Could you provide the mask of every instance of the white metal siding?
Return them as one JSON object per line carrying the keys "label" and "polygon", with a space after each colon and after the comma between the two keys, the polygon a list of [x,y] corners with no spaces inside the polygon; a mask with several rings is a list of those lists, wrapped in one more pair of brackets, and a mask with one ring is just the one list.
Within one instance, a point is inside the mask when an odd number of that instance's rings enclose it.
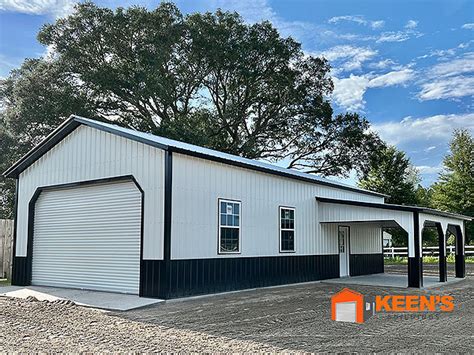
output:
{"label": "white metal siding", "polygon": [[[282,255],[279,251],[279,206],[295,207],[295,239],[296,255],[332,254],[337,253],[337,238],[321,232],[315,196],[383,203],[383,198],[295,180],[201,159],[175,153],[173,157],[173,168],[172,239],[171,246],[173,259],[255,256],[265,256]],[[217,211],[219,198],[237,200],[241,201],[241,253],[232,255],[218,255],[218,220]]]}
{"label": "white metal siding", "polygon": [[139,290],[140,262],[141,206],[141,193],[132,182],[119,182],[108,184],[99,184],[89,186],[45,191],[40,194],[35,207],[32,264],[32,284],[49,286],[77,288],[138,294]]}
{"label": "white metal siding", "polygon": [[336,222],[345,223],[355,222],[388,221],[394,221],[408,233],[408,244],[410,256],[414,256],[414,235],[413,212],[383,209],[379,208],[345,205],[334,203],[324,203],[318,202],[319,208],[319,218],[320,222],[332,223]]}
{"label": "white metal siding", "polygon": [[164,154],[163,150],[85,126],[80,126],[33,164],[20,174],[19,183],[17,236],[16,251],[16,256],[26,256],[27,246],[28,204],[35,191],[39,187],[132,174],[145,192],[144,225],[144,246],[143,255],[144,259],[162,259],[164,204]]}
{"label": "white metal siding", "polygon": [[350,248],[351,254],[378,254],[382,253],[382,228],[372,224],[350,224]]}

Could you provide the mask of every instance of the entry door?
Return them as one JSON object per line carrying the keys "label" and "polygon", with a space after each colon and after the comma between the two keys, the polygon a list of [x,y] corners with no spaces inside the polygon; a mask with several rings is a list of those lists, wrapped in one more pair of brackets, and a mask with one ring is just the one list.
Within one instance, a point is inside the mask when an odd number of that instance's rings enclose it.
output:
{"label": "entry door", "polygon": [[344,277],[349,276],[349,227],[345,226],[339,226],[338,231],[339,250],[340,268],[340,277]]}

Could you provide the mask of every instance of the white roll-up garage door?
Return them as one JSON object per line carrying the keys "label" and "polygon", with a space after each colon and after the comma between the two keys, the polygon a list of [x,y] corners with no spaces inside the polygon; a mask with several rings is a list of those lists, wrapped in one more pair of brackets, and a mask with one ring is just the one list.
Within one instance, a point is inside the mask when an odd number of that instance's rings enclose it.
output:
{"label": "white roll-up garage door", "polygon": [[88,185],[81,187],[46,190],[40,194],[35,207],[32,264],[32,285],[65,287],[138,294],[139,290],[141,222],[141,194],[133,182],[125,181],[112,183]]}

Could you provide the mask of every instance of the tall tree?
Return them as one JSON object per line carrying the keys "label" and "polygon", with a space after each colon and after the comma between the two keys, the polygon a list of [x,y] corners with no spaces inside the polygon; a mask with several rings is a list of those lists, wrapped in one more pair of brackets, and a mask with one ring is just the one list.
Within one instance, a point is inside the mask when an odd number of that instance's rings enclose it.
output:
{"label": "tall tree", "polygon": [[[474,140],[469,131],[464,129],[454,131],[452,139],[450,143],[450,153],[444,159],[444,170],[439,176],[439,180],[434,184],[433,189],[432,203],[435,208],[447,211],[455,212],[470,216],[474,216]],[[466,223],[466,241],[474,240],[474,223],[470,221]]]}
{"label": "tall tree", "polygon": [[[362,175],[358,183],[360,187],[373,191],[384,193],[390,196],[386,199],[386,203],[414,205],[427,203],[426,199],[419,201],[419,197],[424,197],[425,193],[419,185],[420,179],[417,171],[403,151],[398,150],[393,146],[387,146],[376,155],[373,155],[368,168]],[[407,246],[407,233],[399,228],[387,228],[387,230],[392,236],[392,241],[395,246]],[[437,240],[434,232],[425,229],[422,238],[424,246],[432,244]]]}
{"label": "tall tree", "polygon": [[[0,106],[4,109],[0,109],[0,174],[38,143],[58,125],[71,114],[75,114],[94,117],[94,112],[86,95],[77,90],[70,76],[66,75],[58,63],[35,59],[27,59],[20,68],[13,70],[8,78],[0,81]],[[13,180],[7,179],[0,175],[0,218],[12,218],[12,209],[15,189]]]}
{"label": "tall tree", "polygon": [[139,7],[106,9],[88,2],[79,4],[73,14],[43,27],[38,36],[39,42],[53,49],[54,55],[46,60],[29,60],[2,84],[1,97],[5,127],[20,144],[14,151],[15,157],[43,137],[59,122],[72,113],[113,121],[118,124],[250,158],[288,162],[288,167],[322,175],[346,175],[353,169],[364,170],[371,154],[381,143],[377,136],[369,131],[369,121],[355,113],[334,115],[329,100],[333,88],[328,61],[322,58],[305,55],[300,44],[291,38],[283,38],[269,22],[247,25],[237,13],[221,12],[183,16],[174,4],[165,1],[152,11]]}
{"label": "tall tree", "polygon": [[369,164],[369,168],[361,177],[358,183],[360,187],[389,195],[385,202],[396,204],[417,204],[416,189],[420,180],[417,172],[404,152],[398,150],[393,146],[387,146],[379,151],[379,154],[373,156]]}

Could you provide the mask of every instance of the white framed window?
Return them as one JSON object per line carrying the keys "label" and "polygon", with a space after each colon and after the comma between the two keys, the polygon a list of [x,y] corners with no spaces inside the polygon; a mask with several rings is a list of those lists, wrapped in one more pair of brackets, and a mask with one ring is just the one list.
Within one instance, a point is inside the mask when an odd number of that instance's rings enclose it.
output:
{"label": "white framed window", "polygon": [[229,253],[240,253],[240,230],[241,202],[239,201],[223,199],[218,199],[219,211],[219,248],[218,250],[220,254]]}
{"label": "white framed window", "polygon": [[295,252],[295,208],[285,207],[279,206],[279,214],[280,236],[280,252]]}

